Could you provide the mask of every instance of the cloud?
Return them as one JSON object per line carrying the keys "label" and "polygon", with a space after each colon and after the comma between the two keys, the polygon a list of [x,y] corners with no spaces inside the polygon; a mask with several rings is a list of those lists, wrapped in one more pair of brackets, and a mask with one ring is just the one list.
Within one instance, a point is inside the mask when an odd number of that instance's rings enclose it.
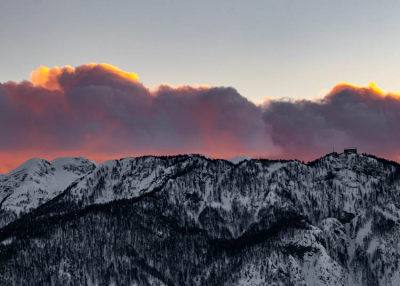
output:
{"label": "cloud", "polygon": [[322,99],[315,101],[306,100],[288,101],[270,101],[265,103],[264,118],[265,123],[271,127],[271,137],[274,143],[282,148],[285,157],[312,158],[319,154],[323,154],[335,147],[340,150],[345,147],[358,146],[361,151],[374,154],[396,160],[400,157],[400,150],[398,146],[400,139],[400,96],[393,93],[385,93],[372,83],[367,87],[360,87],[345,83],[341,83],[336,86]]}
{"label": "cloud", "polygon": [[363,151],[393,159],[400,158],[398,143],[400,139],[400,98],[397,94],[383,92],[373,84],[365,88],[343,83],[337,85],[327,95],[317,100],[277,100],[267,99],[263,105],[257,105],[242,96],[233,87],[183,86],[174,87],[164,84],[154,89],[150,89],[141,83],[136,74],[123,71],[111,65],[94,63],[73,68],[69,66],[49,68],[41,67],[31,73],[31,81],[0,83],[0,174],[32,157],[52,158],[62,156],[84,156],[100,161],[107,159],[150,154],[159,155],[185,153],[201,153],[213,157],[228,158],[240,155],[258,157],[312,159],[331,151],[334,146],[338,150],[350,146],[357,146]]}
{"label": "cloud", "polygon": [[221,157],[231,157],[243,154],[251,156],[271,155],[275,150],[263,120],[262,108],[252,103],[242,96],[234,88],[212,87],[170,86],[165,84],[151,90],[140,83],[136,74],[128,73],[106,64],[89,64],[76,67],[48,68],[42,67],[31,73],[32,81],[19,83],[9,82],[0,84],[0,134],[8,134],[0,139],[0,155],[9,169],[10,154],[15,154],[16,162],[33,156],[49,158],[62,155],[85,156],[100,160],[111,157],[134,156],[148,154],[202,153],[210,156]]}

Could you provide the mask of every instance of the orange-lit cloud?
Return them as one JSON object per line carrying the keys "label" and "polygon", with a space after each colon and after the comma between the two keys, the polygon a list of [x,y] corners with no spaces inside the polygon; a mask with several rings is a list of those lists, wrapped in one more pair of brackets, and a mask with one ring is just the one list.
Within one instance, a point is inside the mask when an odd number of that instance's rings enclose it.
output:
{"label": "orange-lit cloud", "polygon": [[0,168],[0,172],[8,171],[10,166],[14,166],[31,157],[43,157],[49,159],[59,156],[85,156],[93,159],[102,160],[109,158],[150,154],[160,155],[186,153],[200,153],[217,157],[231,157],[244,154],[251,156],[269,155],[275,151],[264,125],[261,107],[254,105],[232,88],[201,86],[183,86],[173,87],[167,84],[163,84],[152,90],[140,83],[136,74],[125,72],[111,65],[94,63],[73,68],[68,66],[51,68],[41,67],[31,73],[32,82],[15,83],[11,82],[0,84],[0,133],[11,135],[0,138]]}
{"label": "orange-lit cloud", "polygon": [[324,97],[320,100],[272,101],[265,105],[264,120],[271,128],[271,136],[274,143],[282,148],[288,157],[311,158],[325,153],[334,148],[339,151],[345,147],[358,146],[363,152],[370,153],[396,160],[400,160],[400,150],[397,145],[400,140],[400,98],[398,94],[385,92],[378,88],[375,83],[371,83],[366,88],[346,83],[339,83]]}
{"label": "orange-lit cloud", "polygon": [[227,158],[242,155],[257,157],[311,159],[335,149],[356,145],[363,151],[397,160],[400,155],[398,144],[400,140],[400,99],[398,94],[383,92],[374,83],[364,88],[340,82],[325,96],[317,100],[278,100],[269,98],[263,106],[255,104],[242,96],[232,87],[184,86],[173,87],[167,84],[151,89],[140,83],[136,74],[126,72],[107,64],[91,64],[74,67],[39,68],[31,74],[32,80],[19,83],[9,82],[0,85],[0,173],[4,173],[31,157],[39,157],[50,159],[61,156],[83,156],[100,161],[107,159],[150,154],[159,155],[186,153],[200,153],[213,157]]}
{"label": "orange-lit cloud", "polygon": [[64,82],[66,77],[73,77],[77,81],[81,80],[86,77],[91,77],[97,74],[98,75],[102,74],[103,75],[115,76],[116,79],[137,82],[138,82],[138,78],[137,74],[123,71],[116,67],[105,63],[98,64],[94,63],[91,63],[86,65],[82,65],[76,68],[69,66],[65,66],[60,68],[56,66],[52,68],[50,68],[43,66],[40,67],[31,73],[31,80],[34,85],[42,87],[51,90],[59,90],[64,88],[63,82]]}

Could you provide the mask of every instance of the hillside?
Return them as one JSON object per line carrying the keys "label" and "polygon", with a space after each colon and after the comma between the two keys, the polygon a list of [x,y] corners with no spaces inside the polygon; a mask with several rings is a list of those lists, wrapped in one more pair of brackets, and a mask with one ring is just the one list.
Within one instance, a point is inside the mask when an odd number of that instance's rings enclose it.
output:
{"label": "hillside", "polygon": [[[307,285],[398,285],[400,278],[400,189],[400,166],[393,162],[367,155],[333,153],[307,164],[288,160],[275,161],[250,159],[237,162],[211,159],[198,155],[129,158],[107,161],[90,170],[85,169],[63,192],[52,192],[43,204],[36,204],[24,215],[0,229],[0,280],[5,285]],[[11,185],[6,191],[11,194],[18,193]],[[41,190],[52,189],[44,186]]]}

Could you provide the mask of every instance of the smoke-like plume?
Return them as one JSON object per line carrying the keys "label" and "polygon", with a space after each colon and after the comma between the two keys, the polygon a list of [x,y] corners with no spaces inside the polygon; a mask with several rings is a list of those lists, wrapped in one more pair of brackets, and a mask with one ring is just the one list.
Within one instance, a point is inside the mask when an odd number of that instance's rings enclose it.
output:
{"label": "smoke-like plume", "polygon": [[396,160],[400,157],[400,151],[399,147],[400,139],[400,97],[396,94],[383,92],[372,82],[369,87],[362,87],[341,83],[334,87],[331,92],[322,99],[317,101],[304,100],[290,101],[270,101],[265,103],[264,120],[271,128],[271,135],[273,142],[284,150],[285,157],[312,158],[319,154],[323,154],[335,147],[340,150],[345,147],[358,146],[361,151],[374,154]]}
{"label": "smoke-like plume", "polygon": [[7,135],[0,138],[0,156],[6,157],[8,166],[10,154],[15,154],[16,158],[24,157],[21,153],[28,153],[27,157],[35,156],[48,158],[63,155],[85,156],[100,160],[109,157],[133,156],[147,154],[203,153],[210,156],[229,157],[244,154],[251,156],[271,155],[274,149],[262,118],[262,108],[250,102],[239,94],[233,88],[180,86],[176,88],[166,85],[161,85],[155,90],[150,90],[139,82],[136,74],[124,72],[115,67],[104,64],[91,64],[74,67],[51,68],[41,67],[31,74],[32,82],[13,83],[9,82],[0,85],[0,134]]}
{"label": "smoke-like plume", "polygon": [[136,74],[125,72],[108,64],[89,64],[76,67],[48,68],[42,67],[31,73],[31,82],[24,81],[20,83],[8,82],[0,85],[0,172],[6,172],[28,158],[34,157],[84,156],[97,160],[119,157],[152,154],[202,153],[209,156],[226,158],[241,155],[286,158],[311,159],[330,151],[334,146],[338,149],[356,145],[363,151],[397,160],[400,155],[398,144],[400,140],[400,99],[398,95],[381,91],[374,85],[367,87],[358,87],[347,84],[339,84],[327,95],[319,101],[301,100],[294,101],[280,100],[268,100],[263,106],[255,105],[230,87],[202,87],[161,85],[153,91],[141,84]]}

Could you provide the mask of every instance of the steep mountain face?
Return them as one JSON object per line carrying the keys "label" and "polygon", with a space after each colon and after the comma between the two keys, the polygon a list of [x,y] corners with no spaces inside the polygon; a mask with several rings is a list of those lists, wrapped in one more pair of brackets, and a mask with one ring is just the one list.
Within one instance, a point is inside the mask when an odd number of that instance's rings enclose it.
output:
{"label": "steep mountain face", "polygon": [[7,285],[310,285],[399,285],[400,281],[400,189],[400,166],[392,162],[366,155],[332,153],[307,165],[297,161],[245,160],[234,163],[195,155],[164,157],[128,158],[104,162],[73,183],[62,193],[30,213],[0,229],[0,281]]}
{"label": "steep mountain face", "polygon": [[92,171],[95,167],[94,163],[84,158],[58,158],[50,162],[42,159],[34,158],[26,162],[8,174],[0,176],[0,227],[5,225],[21,216],[23,214],[27,213],[58,195],[69,185],[77,179]]}

